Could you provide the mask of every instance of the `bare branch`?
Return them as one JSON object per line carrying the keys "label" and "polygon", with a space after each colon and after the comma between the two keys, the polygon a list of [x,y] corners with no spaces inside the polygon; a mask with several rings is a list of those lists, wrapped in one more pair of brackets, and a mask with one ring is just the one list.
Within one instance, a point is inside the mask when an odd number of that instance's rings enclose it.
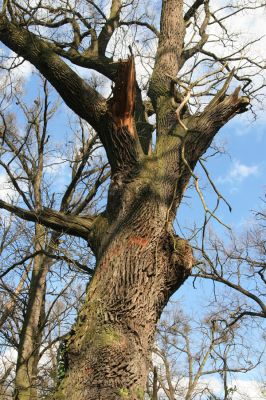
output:
{"label": "bare branch", "polygon": [[96,217],[86,216],[81,217],[70,215],[72,214],[66,214],[49,209],[40,210],[40,212],[28,211],[19,207],[12,205],[0,200],[0,207],[8,211],[13,213],[19,217],[25,220],[38,223],[62,233],[66,233],[75,236],[83,238],[87,240],[91,228],[94,221]]}
{"label": "bare branch", "polygon": [[205,0],[196,0],[186,13],[184,16],[184,19],[186,22],[193,17],[200,6],[203,5]]}
{"label": "bare branch", "polygon": [[46,41],[40,39],[34,34],[9,22],[5,16],[1,14],[0,19],[0,38],[2,42],[18,54],[32,63],[55,88],[62,97],[68,106],[80,116],[86,120],[95,128],[99,128],[99,123],[106,111],[106,103],[104,98],[86,83],[64,62],[60,58],[56,53],[56,47],[52,44]]}

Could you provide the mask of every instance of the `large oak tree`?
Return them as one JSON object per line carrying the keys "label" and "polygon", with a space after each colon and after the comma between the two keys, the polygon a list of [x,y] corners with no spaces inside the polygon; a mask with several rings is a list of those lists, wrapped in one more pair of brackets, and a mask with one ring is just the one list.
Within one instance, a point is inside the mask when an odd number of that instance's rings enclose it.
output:
{"label": "large oak tree", "polygon": [[[250,77],[232,68],[230,64],[240,60],[259,69],[261,65],[234,51],[223,58],[204,48],[208,40],[207,28],[215,23],[228,35],[223,20],[237,11],[227,8],[225,16],[219,18],[207,0],[197,0],[184,9],[183,0],[163,0],[160,10],[160,30],[148,19],[135,17],[135,12],[128,12],[129,6],[137,10],[137,2],[111,1],[107,15],[105,5],[92,1],[58,2],[42,1],[36,3],[5,0],[0,17],[0,40],[11,50],[34,65],[54,87],[68,106],[81,118],[88,122],[97,133],[104,147],[111,169],[111,177],[106,208],[100,215],[80,215],[66,210],[63,198],[61,211],[39,207],[32,209],[21,208],[0,200],[1,207],[28,221],[34,221],[56,231],[86,239],[96,258],[96,268],[88,287],[86,299],[65,344],[66,373],[52,399],[76,400],[129,398],[133,400],[143,399],[156,323],[170,297],[190,275],[194,260],[192,250],[188,242],[175,234],[173,222],[196,164],[209,147],[220,128],[236,115],[246,111],[250,101],[248,95],[240,96],[240,86],[227,94],[232,79],[243,81],[244,89],[250,84]],[[134,26],[149,30],[156,39],[156,52],[147,92],[137,83],[133,50],[129,49],[130,57],[122,60],[111,55],[115,34],[119,45],[119,28],[126,27]],[[73,70],[71,63],[99,72],[113,82],[112,95],[108,100]],[[147,118],[152,115],[156,116],[156,142],[152,142],[153,126]],[[219,64],[219,69],[204,70],[204,59],[210,65]],[[190,68],[202,76],[192,82]],[[192,26],[192,39],[187,43],[185,35]],[[205,82],[205,92],[193,91]],[[197,99],[205,95],[201,109]],[[182,71],[192,61],[185,77]],[[197,100],[190,104],[190,97]],[[121,48],[123,39],[120,34]]]}

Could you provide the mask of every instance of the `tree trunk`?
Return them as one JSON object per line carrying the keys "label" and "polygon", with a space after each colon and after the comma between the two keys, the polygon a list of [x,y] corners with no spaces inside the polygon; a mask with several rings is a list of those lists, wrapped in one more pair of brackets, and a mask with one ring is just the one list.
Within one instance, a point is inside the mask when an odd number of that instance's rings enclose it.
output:
{"label": "tree trunk", "polygon": [[[42,334],[42,330],[41,326],[44,318],[44,301],[46,289],[46,278],[48,270],[44,255],[37,255],[34,260],[32,275],[30,285],[30,289],[25,318],[23,322],[19,340],[18,355],[16,367],[15,386],[15,391],[14,400],[37,400],[38,396],[37,391],[37,374]],[[38,252],[44,243],[45,228],[40,225],[36,225],[36,232],[35,230],[36,242],[35,247]]]}
{"label": "tree trunk", "polygon": [[122,398],[135,400],[143,399],[149,365],[150,350],[153,340],[156,323],[166,303],[171,295],[184,281],[189,274],[192,263],[192,251],[185,241],[174,237],[166,228],[167,208],[154,199],[147,198],[143,193],[137,204],[120,219],[119,227],[115,224],[105,240],[99,252],[96,272],[89,285],[87,297],[74,327],[67,342],[65,359],[66,374],[54,399],[82,400],[99,399],[109,400]]}

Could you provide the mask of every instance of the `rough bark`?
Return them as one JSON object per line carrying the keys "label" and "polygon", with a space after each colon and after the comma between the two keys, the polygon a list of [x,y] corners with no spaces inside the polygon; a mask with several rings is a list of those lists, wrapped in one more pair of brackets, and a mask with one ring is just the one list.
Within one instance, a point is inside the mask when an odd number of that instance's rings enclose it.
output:
{"label": "rough bark", "polygon": [[121,398],[142,399],[149,365],[149,357],[156,323],[164,306],[173,292],[182,284],[189,274],[193,260],[192,251],[186,242],[172,236],[165,228],[167,213],[166,207],[160,204],[148,193],[143,195],[131,206],[136,209],[127,211],[119,226],[115,226],[106,239],[106,243],[98,256],[97,269],[88,289],[88,295],[67,343],[68,365],[65,376],[54,399],[116,399]]}

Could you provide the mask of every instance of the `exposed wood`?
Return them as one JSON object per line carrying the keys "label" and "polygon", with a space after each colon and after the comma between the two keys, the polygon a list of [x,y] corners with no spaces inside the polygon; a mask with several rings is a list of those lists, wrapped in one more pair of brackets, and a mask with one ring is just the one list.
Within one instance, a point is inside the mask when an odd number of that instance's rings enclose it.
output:
{"label": "exposed wood", "polygon": [[135,63],[132,55],[127,61],[121,61],[118,69],[117,76],[113,90],[113,96],[109,103],[110,110],[113,118],[118,129],[125,127],[127,127],[129,133],[134,137],[136,137],[136,129],[134,123],[135,95],[136,80]]}

